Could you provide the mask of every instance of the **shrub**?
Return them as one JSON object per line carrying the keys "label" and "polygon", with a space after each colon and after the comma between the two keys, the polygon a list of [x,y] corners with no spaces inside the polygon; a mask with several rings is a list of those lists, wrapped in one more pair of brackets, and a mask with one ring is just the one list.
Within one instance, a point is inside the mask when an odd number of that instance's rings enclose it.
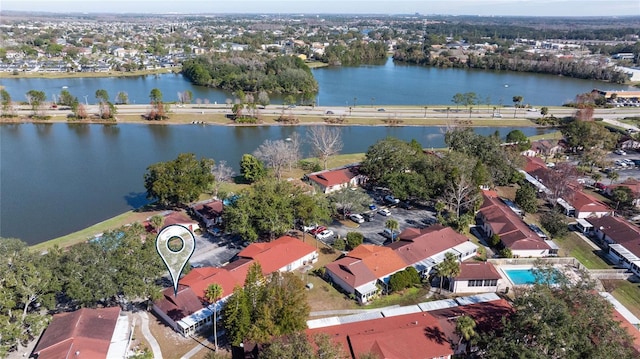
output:
{"label": "shrub", "polygon": [[346,246],[347,250],[351,250],[363,243],[364,237],[361,232],[348,232],[346,236]]}
{"label": "shrub", "polygon": [[554,210],[553,210],[541,215],[540,222],[544,229],[546,229],[552,237],[561,237],[565,236],[568,232],[568,227],[564,220],[564,215]]}

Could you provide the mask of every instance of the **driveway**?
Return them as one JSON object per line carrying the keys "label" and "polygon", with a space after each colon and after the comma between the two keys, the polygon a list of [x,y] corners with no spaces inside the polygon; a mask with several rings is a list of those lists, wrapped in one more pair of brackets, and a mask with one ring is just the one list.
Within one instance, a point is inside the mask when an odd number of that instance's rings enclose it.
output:
{"label": "driveway", "polygon": [[190,260],[191,266],[221,266],[228,262],[238,253],[244,248],[241,243],[240,239],[229,234],[213,235],[207,233],[202,235],[195,235],[196,239],[196,246],[195,251]]}

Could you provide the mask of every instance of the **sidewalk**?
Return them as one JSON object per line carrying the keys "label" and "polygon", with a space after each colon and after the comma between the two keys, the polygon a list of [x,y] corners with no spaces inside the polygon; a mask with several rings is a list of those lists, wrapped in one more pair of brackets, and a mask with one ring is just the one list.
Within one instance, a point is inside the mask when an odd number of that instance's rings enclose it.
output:
{"label": "sidewalk", "polygon": [[141,320],[141,325],[140,327],[143,335],[151,347],[154,359],[162,359],[162,353],[159,345],[156,339],[151,333],[149,329],[149,319],[147,313],[143,311],[137,313]]}

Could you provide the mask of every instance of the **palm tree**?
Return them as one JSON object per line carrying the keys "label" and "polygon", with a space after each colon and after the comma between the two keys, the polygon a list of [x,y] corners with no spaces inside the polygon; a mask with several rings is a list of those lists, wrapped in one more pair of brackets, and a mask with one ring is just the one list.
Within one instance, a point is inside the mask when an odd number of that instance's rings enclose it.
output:
{"label": "palm tree", "polygon": [[610,185],[612,185],[614,181],[616,181],[619,177],[619,173],[616,171],[611,171],[607,174],[607,178],[611,180]]}
{"label": "palm tree", "polygon": [[523,100],[523,96],[513,96],[512,100],[514,103],[514,118],[516,117],[517,109],[519,107]]}
{"label": "palm tree", "polygon": [[477,335],[476,330],[475,332],[476,322],[470,316],[464,315],[457,318],[455,331],[460,337],[458,347],[462,341],[466,342],[466,352],[469,353],[471,348],[471,342]]}
{"label": "palm tree", "polygon": [[444,280],[444,278],[455,277],[460,274],[460,267],[456,255],[450,252],[445,253],[445,257],[444,261],[436,265],[435,269],[437,274],[440,278],[440,292],[441,292]]}
{"label": "palm tree", "polygon": [[391,238],[392,242],[395,241],[396,231],[398,231],[399,227],[399,225],[398,221],[391,219],[390,219],[385,222],[385,228],[389,229],[391,232]]}
{"label": "palm tree", "polygon": [[219,350],[218,349],[217,332],[217,302],[222,294],[222,287],[216,283],[212,283],[206,288],[205,295],[205,299],[209,302],[214,304],[214,308],[213,313],[214,316],[213,321],[213,328],[215,351]]}

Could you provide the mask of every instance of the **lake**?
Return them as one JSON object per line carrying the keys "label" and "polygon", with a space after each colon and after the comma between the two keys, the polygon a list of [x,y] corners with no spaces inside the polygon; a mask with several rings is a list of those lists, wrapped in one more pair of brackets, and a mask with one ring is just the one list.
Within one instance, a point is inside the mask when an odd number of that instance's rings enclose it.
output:
{"label": "lake", "polygon": [[[483,104],[505,105],[512,104],[512,96],[523,96],[525,104],[540,105],[560,105],[575,98],[577,94],[590,91],[594,88],[617,90],[632,90],[629,86],[611,84],[595,81],[573,79],[559,76],[524,73],[487,71],[471,69],[446,69],[395,64],[390,57],[385,64],[347,67],[320,68],[311,70],[320,85],[316,100],[321,106],[364,105],[418,105],[451,104],[454,93],[475,92]],[[32,78],[0,79],[0,85],[4,86],[15,101],[26,101],[25,93],[30,90],[44,91],[50,102],[65,87],[82,102],[95,103],[95,91],[104,88],[114,100],[118,92],[127,91],[131,103],[148,103],[150,91],[154,88],[160,89],[166,102],[178,101],[177,93],[187,90],[192,91],[194,99],[222,104],[233,95],[224,91],[193,85],[179,74],[163,74],[136,77],[47,79]],[[281,98],[272,96],[271,103],[281,103]]]}
{"label": "lake", "polygon": [[[0,124],[0,236],[21,238],[31,245],[79,230],[146,203],[143,176],[147,167],[153,163],[175,159],[179,153],[191,152],[200,157],[213,158],[216,162],[224,160],[237,171],[242,154],[252,152],[267,139],[275,140],[290,137],[295,132],[305,139],[306,126],[266,126],[244,127],[196,125],[160,125],[126,124],[111,125],[54,123],[56,124]],[[426,148],[444,146],[444,127],[426,127],[344,126],[340,127],[344,144],[343,153],[365,152],[370,145],[389,135],[408,141],[415,138]],[[514,128],[487,128],[475,128],[478,133],[489,135],[498,130],[504,136]],[[527,135],[546,133],[549,129],[519,128]],[[308,147],[303,146],[304,156],[309,156]]]}

